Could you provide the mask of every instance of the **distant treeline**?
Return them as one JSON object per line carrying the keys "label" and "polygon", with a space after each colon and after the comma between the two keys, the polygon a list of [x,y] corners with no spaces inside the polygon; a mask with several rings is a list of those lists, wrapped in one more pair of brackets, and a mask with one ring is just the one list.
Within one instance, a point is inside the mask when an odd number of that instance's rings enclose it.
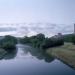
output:
{"label": "distant treeline", "polygon": [[75,44],[75,34],[65,34],[67,35],[63,35],[63,38],[65,42],[70,42],[74,44]]}
{"label": "distant treeline", "polygon": [[49,38],[47,36],[46,38],[44,34],[40,33],[41,34],[38,34],[34,36],[28,37],[26,36],[22,38],[17,38],[13,36],[8,35],[3,37],[3,38],[0,39],[0,48],[5,49],[7,51],[13,51],[11,50],[16,48],[16,45],[19,39],[19,42],[23,44],[27,44],[32,46],[36,48],[43,49],[44,50],[45,49],[46,50],[48,48],[59,46],[63,45],[65,41],[66,42],[73,42],[71,43],[75,44],[75,35],[74,34],[62,35],[59,36],[59,35]]}
{"label": "distant treeline", "polygon": [[45,35],[40,33],[41,34],[38,34],[35,36],[28,37],[26,36],[20,39],[20,42],[23,44],[28,44],[34,47],[41,49],[46,49],[51,47],[60,46],[64,44],[64,41],[62,37],[54,38],[46,38]]}

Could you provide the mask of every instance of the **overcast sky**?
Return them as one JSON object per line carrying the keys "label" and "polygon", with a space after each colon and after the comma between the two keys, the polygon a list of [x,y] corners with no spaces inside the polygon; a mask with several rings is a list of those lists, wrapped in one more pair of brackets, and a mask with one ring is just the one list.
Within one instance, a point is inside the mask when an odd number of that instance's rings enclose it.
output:
{"label": "overcast sky", "polygon": [[4,35],[8,34],[6,35],[10,34],[18,36],[29,35],[31,35],[36,34],[41,32],[44,33],[49,36],[54,35],[59,32],[64,33],[72,33],[73,31],[73,25],[75,22],[75,0],[0,0],[0,35]]}

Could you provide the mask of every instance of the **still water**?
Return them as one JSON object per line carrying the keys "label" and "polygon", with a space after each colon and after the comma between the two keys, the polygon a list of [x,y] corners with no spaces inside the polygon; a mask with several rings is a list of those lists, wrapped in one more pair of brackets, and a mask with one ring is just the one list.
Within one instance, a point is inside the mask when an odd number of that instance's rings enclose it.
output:
{"label": "still water", "polygon": [[36,50],[28,46],[19,44],[15,47],[17,47],[17,51],[16,49],[15,51],[11,53],[6,55],[1,61],[0,59],[0,75],[75,75],[75,70],[74,70],[67,65],[58,60],[51,56],[49,56],[41,51],[41,52],[38,50]]}

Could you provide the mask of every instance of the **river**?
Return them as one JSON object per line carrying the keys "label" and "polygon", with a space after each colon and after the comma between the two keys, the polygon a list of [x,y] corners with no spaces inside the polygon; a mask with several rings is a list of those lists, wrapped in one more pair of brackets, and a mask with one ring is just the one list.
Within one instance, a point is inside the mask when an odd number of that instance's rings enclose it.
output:
{"label": "river", "polygon": [[75,70],[70,67],[57,59],[55,59],[55,58],[51,56],[47,56],[46,54],[42,53],[39,51],[34,49],[29,46],[25,45],[17,44],[16,48],[17,46],[17,49],[13,52],[11,53],[6,55],[1,61],[0,59],[0,75],[75,75]]}

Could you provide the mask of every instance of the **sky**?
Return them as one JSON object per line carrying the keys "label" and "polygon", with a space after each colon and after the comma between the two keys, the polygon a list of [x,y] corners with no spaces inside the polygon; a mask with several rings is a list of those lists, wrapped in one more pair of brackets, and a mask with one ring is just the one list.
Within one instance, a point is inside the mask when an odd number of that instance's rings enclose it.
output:
{"label": "sky", "polygon": [[43,33],[47,36],[51,36],[56,34],[60,32],[63,33],[73,33],[73,25],[75,22],[75,0],[0,0],[0,36],[5,35],[23,36],[27,35],[29,36],[39,33]]}

